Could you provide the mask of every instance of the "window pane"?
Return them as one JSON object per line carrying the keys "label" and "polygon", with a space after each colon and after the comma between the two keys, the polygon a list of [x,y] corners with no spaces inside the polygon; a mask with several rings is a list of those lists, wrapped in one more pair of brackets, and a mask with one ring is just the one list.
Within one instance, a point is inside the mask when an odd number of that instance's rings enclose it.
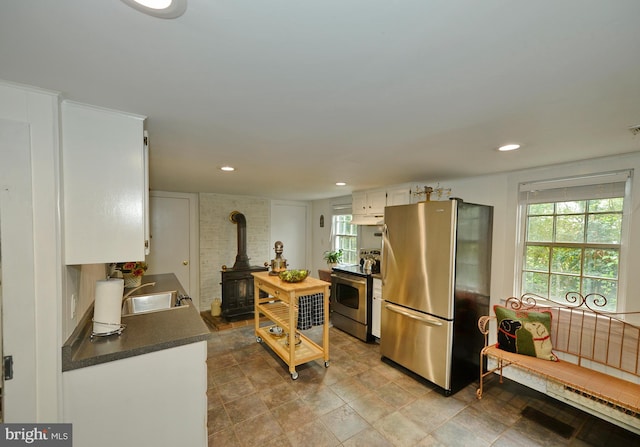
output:
{"label": "window pane", "polygon": [[557,226],[556,231],[556,242],[584,242],[584,215],[569,215],[567,216],[558,216],[556,223]]}
{"label": "window pane", "polygon": [[588,208],[589,212],[621,211],[623,210],[623,198],[608,198],[610,199],[588,200]]}
{"label": "window pane", "polygon": [[535,270],[539,271],[548,272],[549,270],[549,247],[543,246],[527,246],[526,249],[525,270]]}
{"label": "window pane", "polygon": [[586,204],[585,201],[572,201],[570,202],[562,202],[556,203],[556,214],[571,214],[584,213]]}
{"label": "window pane", "polygon": [[541,203],[539,204],[532,204],[528,205],[528,215],[552,215],[554,212],[554,203]]}
{"label": "window pane", "polygon": [[617,304],[617,281],[605,280],[589,278],[584,278],[584,290],[583,294],[594,293],[598,293],[602,295],[607,299],[607,303],[603,310],[615,311]]}
{"label": "window pane", "polygon": [[620,244],[622,221],[622,214],[615,213],[617,214],[597,214],[588,216],[587,238],[587,242],[598,243],[607,243]]}
{"label": "window pane", "polygon": [[580,291],[580,276],[556,275],[552,274],[550,282],[550,298],[560,299],[564,298],[567,292],[576,291]]}
{"label": "window pane", "polygon": [[333,250],[343,249],[343,253],[341,262],[347,264],[356,264],[359,262],[357,244],[357,225],[351,224],[352,216],[350,215],[333,215],[332,222],[334,232]]}
{"label": "window pane", "polygon": [[584,275],[593,276],[604,278],[617,279],[618,275],[619,255],[619,251],[614,249],[585,249],[585,256]]}
{"label": "window pane", "polygon": [[524,272],[523,277],[523,286],[522,293],[532,293],[537,294],[543,296],[548,296],[548,274],[544,273]]}
{"label": "window pane", "polygon": [[552,251],[551,271],[554,273],[567,273],[580,274],[581,266],[582,250],[579,248],[569,248],[555,247]]}
{"label": "window pane", "polygon": [[527,241],[534,242],[551,242],[553,235],[553,217],[528,217],[527,237]]}
{"label": "window pane", "polygon": [[[622,236],[624,197],[613,198],[527,204],[526,228],[521,276],[522,280],[520,293],[535,293],[552,298],[564,298],[566,293],[574,291],[586,295],[593,293],[600,293],[607,297],[610,310],[616,310],[619,273],[620,269],[620,248]],[[571,197],[572,189],[567,188],[567,197]]]}

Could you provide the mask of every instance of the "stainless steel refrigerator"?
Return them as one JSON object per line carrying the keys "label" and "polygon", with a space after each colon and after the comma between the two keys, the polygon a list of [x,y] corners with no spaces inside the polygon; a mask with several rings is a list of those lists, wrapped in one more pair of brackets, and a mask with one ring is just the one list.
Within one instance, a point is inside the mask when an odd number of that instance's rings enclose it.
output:
{"label": "stainless steel refrigerator", "polygon": [[380,348],[382,356],[433,383],[442,389],[445,395],[450,395],[478,378],[480,355],[484,340],[477,327],[478,317],[489,313],[493,207],[468,203],[458,199],[424,202],[408,205],[385,207],[381,273],[382,277],[382,305]]}

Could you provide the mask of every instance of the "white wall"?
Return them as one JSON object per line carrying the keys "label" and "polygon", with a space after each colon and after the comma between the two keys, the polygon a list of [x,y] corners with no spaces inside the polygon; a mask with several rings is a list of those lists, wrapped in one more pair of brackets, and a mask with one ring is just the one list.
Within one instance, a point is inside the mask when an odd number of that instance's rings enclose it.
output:
{"label": "white wall", "polygon": [[237,196],[209,193],[199,193],[200,239],[200,309],[204,310],[209,309],[214,298],[221,298],[221,266],[225,265],[230,268],[234,265],[237,252],[237,226],[229,220],[230,212],[237,211],[245,215],[247,222],[247,253],[251,265],[261,266],[273,257],[269,250],[274,245],[270,241],[270,217],[271,203],[269,199],[246,196]]}
{"label": "white wall", "polygon": [[[327,269],[326,261],[323,258],[323,254],[327,251],[331,249],[331,230],[333,207],[336,204],[340,204],[351,203],[351,196],[343,196],[329,199],[317,200],[312,202],[312,244],[311,275],[318,278],[318,269]],[[324,227],[320,227],[320,216],[324,216]]]}
{"label": "white wall", "polygon": [[[417,183],[423,185],[435,185],[439,182],[441,187],[452,189],[452,196],[459,197],[468,202],[492,205],[494,210],[491,298],[491,306],[515,294],[516,260],[521,256],[517,249],[517,230],[518,184],[526,181],[541,180],[575,176],[626,169],[635,169],[635,174],[640,175],[640,152],[619,156],[602,158],[513,172],[449,181],[440,181],[436,179]],[[619,285],[619,300],[627,311],[640,311],[640,296],[637,292],[640,288],[640,275],[635,274],[640,266],[640,178],[635,177],[632,184],[630,214],[627,218],[630,225],[628,246],[623,247],[624,275]],[[322,253],[326,248],[321,242],[327,238],[330,230],[325,228],[324,232],[314,233],[314,259],[321,259]],[[314,215],[321,212],[330,213],[329,200],[313,201]]]}

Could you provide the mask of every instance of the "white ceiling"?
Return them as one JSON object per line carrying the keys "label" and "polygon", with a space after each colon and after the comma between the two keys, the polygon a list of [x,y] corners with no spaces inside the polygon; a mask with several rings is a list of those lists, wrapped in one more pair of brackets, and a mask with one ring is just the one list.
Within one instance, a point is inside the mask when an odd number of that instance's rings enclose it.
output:
{"label": "white ceiling", "polygon": [[[69,99],[149,116],[147,125],[151,138],[151,187],[158,190],[252,195],[283,199],[313,199],[344,195],[356,190],[406,182],[439,181],[630,152],[640,151],[640,135],[634,137],[628,128],[640,124],[640,0],[188,0],[187,12],[175,21],[149,17],[116,0],[4,0],[0,2],[0,79],[56,90]],[[500,154],[494,148],[514,140],[524,146],[519,152]],[[217,169],[228,163],[238,171],[226,174]],[[348,187],[334,187],[335,181],[347,181]]]}

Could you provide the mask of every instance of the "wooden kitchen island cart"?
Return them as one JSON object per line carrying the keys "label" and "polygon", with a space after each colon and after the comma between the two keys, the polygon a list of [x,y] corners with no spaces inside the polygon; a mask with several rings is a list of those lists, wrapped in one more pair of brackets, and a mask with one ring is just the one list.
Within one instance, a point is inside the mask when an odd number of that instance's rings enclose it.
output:
{"label": "wooden kitchen island cart", "polygon": [[[319,359],[324,359],[325,368],[329,366],[329,283],[318,279],[309,277],[299,283],[288,283],[266,272],[253,272],[254,277],[255,333],[258,342],[263,342],[273,350],[289,367],[289,372],[293,380],[299,378],[295,366]],[[321,345],[297,330],[298,310],[299,298],[322,293],[323,310],[322,339]],[[260,314],[266,316],[274,325],[260,327]],[[272,333],[274,326],[282,327],[282,334]],[[296,334],[299,334],[299,342],[296,347]],[[264,298],[265,293],[270,296]]]}

